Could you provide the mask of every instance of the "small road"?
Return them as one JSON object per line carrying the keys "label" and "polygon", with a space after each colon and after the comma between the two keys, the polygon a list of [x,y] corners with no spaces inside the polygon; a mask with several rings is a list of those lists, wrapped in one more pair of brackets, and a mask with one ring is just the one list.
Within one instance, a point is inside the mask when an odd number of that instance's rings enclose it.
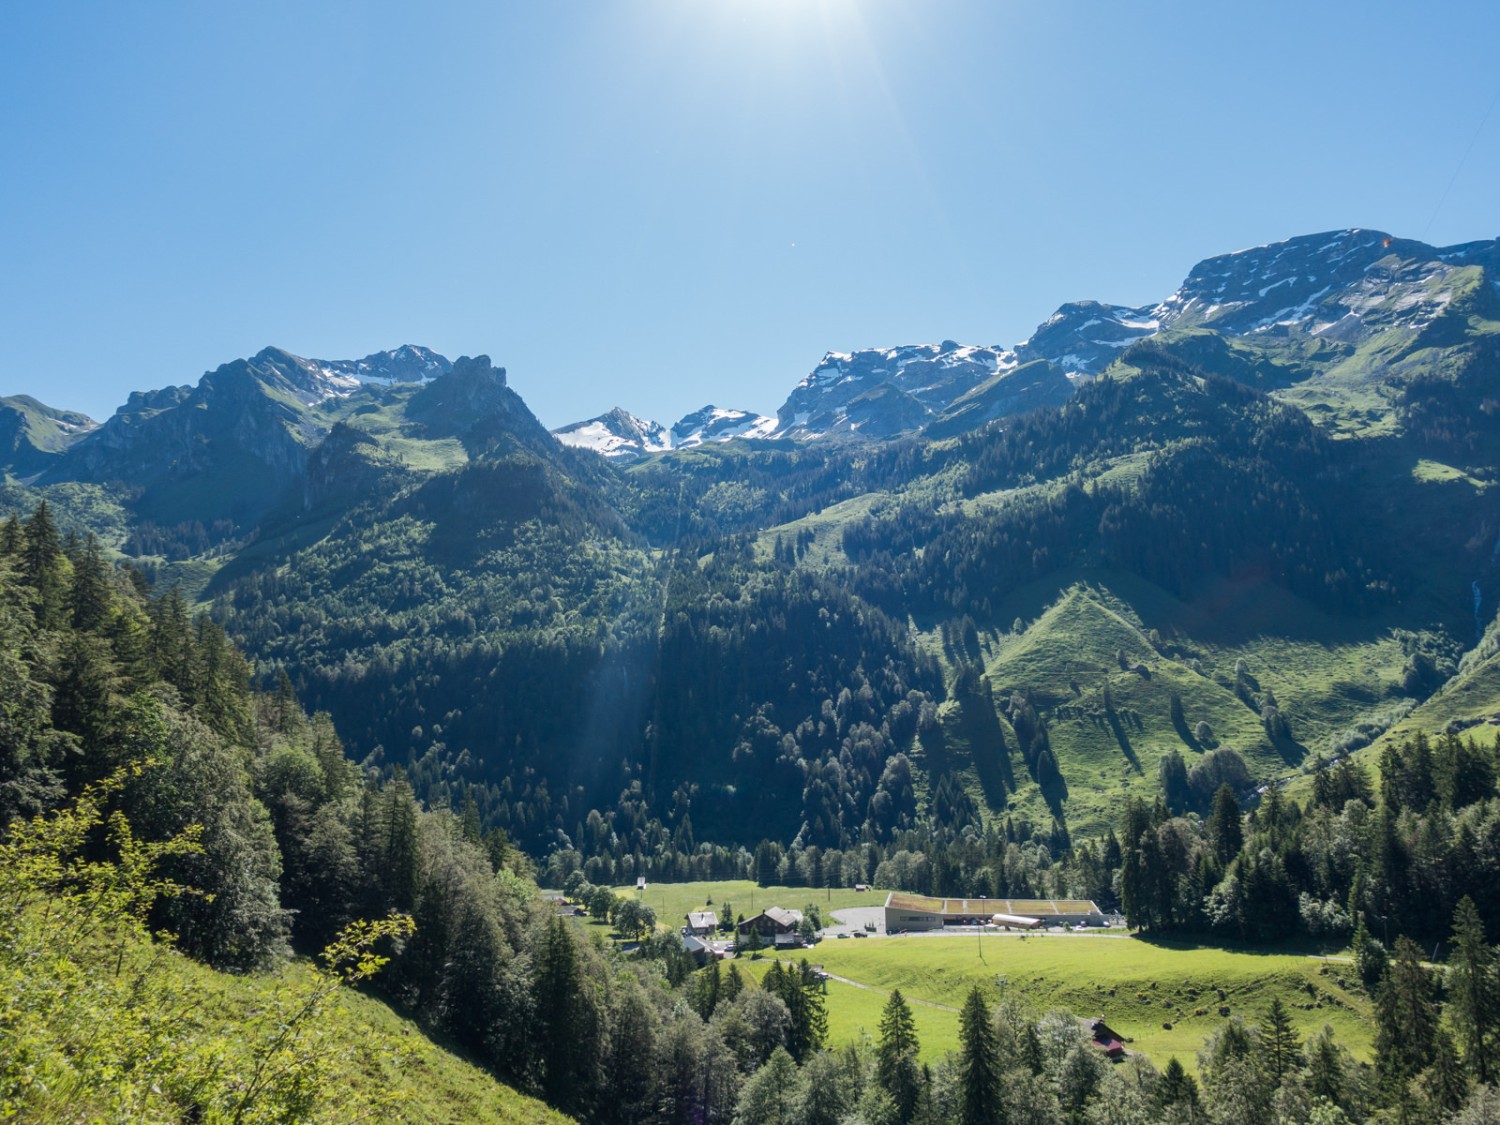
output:
{"label": "small road", "polygon": [[[828,979],[862,990],[889,997],[889,991],[825,971]],[[958,1014],[960,1009],[950,1006],[909,996],[903,994],[903,998],[910,1003]],[[792,962],[783,960],[782,964],[790,966]]]}
{"label": "small road", "polygon": [[[830,979],[855,988],[872,992],[889,997],[890,992],[848,978],[830,973],[828,977]],[[959,1013],[960,1009],[950,1006],[909,996],[902,996],[910,1003],[954,1013]]]}

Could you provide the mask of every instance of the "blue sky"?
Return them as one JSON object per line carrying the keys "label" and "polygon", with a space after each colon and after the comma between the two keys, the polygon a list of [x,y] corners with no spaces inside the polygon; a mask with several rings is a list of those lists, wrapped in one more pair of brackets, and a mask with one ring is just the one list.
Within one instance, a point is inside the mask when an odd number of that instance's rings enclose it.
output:
{"label": "blue sky", "polygon": [[1500,235],[1500,81],[1500,4],[1477,2],[1235,4],[964,0],[614,0],[491,3],[6,4],[0,12],[0,343],[0,390],[105,416],[134,389],[195,381],[204,370],[272,343],[304,355],[342,359],[414,341],[451,355],[489,353],[544,422],[553,427],[619,406],[668,422],[708,402],[771,412],[825,351],[918,342],[1016,343],[1066,299],[1147,303],[1168,294],[1197,259],[1297,234],[1360,225],[1441,244]]}

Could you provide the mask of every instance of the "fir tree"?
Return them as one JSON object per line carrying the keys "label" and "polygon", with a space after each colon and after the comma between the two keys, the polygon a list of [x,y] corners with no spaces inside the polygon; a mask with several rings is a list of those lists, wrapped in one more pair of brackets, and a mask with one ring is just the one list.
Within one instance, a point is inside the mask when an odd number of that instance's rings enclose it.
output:
{"label": "fir tree", "polygon": [[896,1105],[898,1120],[904,1123],[911,1120],[921,1086],[917,1058],[919,1045],[912,1013],[900,990],[892,992],[881,1017],[876,1072],[878,1081],[890,1095]]}
{"label": "fir tree", "polygon": [[1289,1013],[1279,997],[1274,997],[1267,1011],[1265,1025],[1260,1038],[1260,1047],[1264,1057],[1264,1065],[1278,1086],[1283,1082],[1287,1074],[1297,1068],[1300,1062],[1300,1041]]}
{"label": "fir tree", "polygon": [[1403,1096],[1411,1080],[1434,1061],[1439,1012],[1433,997],[1433,983],[1428,972],[1421,964],[1421,949],[1406,936],[1397,939],[1394,957],[1376,994],[1375,1014],[1377,1023],[1376,1068],[1383,1090],[1393,1099]]}
{"label": "fir tree", "polygon": [[990,1019],[990,1014],[980,989],[976,986],[971,990],[960,1014],[959,1097],[961,1125],[1002,1125],[1002,1067],[995,1030]]}
{"label": "fir tree", "polygon": [[1468,1067],[1478,1082],[1488,1084],[1493,1067],[1489,1057],[1496,1043],[1495,1010],[1500,1000],[1500,983],[1497,979],[1494,950],[1487,944],[1484,924],[1472,899],[1466,896],[1458,904],[1453,921],[1453,951],[1447,974],[1448,991],[1455,1032],[1462,1045]]}
{"label": "fir tree", "polygon": [[1233,791],[1227,784],[1222,784],[1215,793],[1212,811],[1208,821],[1206,831],[1214,855],[1222,870],[1227,868],[1243,846],[1243,830],[1241,822],[1241,809]]}
{"label": "fir tree", "polygon": [[1154,1092],[1154,1100],[1159,1111],[1178,1110],[1178,1114],[1193,1119],[1199,1109],[1200,1099],[1197,1083],[1174,1055],[1162,1072]]}

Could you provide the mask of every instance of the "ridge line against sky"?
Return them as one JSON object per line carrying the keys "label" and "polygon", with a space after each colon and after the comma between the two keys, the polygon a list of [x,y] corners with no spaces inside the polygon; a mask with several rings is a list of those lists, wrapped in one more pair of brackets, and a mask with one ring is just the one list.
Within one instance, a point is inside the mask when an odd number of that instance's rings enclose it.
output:
{"label": "ridge line against sky", "polygon": [[449,355],[488,353],[549,428],[597,415],[616,405],[667,424],[706,403],[771,413],[825,352],[943,340],[1011,347],[1067,300],[1143,305],[1165,298],[1199,259],[1297,235],[1360,225],[1444,246],[1500,234],[1500,114],[1484,114],[1500,87],[1489,55],[1500,36],[1500,5],[1479,3],[1214,6],[957,0],[602,0],[587,5],[448,3],[418,12],[396,2],[346,6],[5,6],[0,18],[12,62],[0,76],[0,142],[11,169],[0,181],[0,390],[105,417],[134,390],[195,381],[203,371],[273,344],[302,355],[348,359],[413,341]]}

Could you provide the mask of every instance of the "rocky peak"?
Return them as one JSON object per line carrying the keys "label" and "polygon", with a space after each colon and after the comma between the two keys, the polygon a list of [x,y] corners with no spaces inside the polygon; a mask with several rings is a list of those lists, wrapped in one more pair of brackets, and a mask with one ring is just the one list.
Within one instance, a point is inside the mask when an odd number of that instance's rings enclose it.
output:
{"label": "rocky peak", "polygon": [[569,446],[592,450],[612,459],[633,458],[672,448],[672,434],[660,423],[642,419],[619,407],[615,407],[598,417],[568,425],[552,432],[558,441]]}

